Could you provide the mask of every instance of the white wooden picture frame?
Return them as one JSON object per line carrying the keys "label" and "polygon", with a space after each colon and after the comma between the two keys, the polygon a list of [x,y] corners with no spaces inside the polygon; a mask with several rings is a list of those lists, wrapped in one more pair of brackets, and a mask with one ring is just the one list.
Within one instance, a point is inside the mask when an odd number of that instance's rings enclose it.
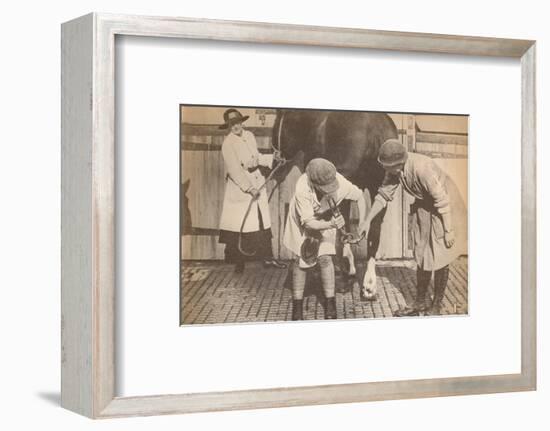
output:
{"label": "white wooden picture frame", "polygon": [[[535,41],[320,27],[178,18],[142,17],[92,13],[62,25],[62,356],[62,407],[92,418],[102,418],[352,402],[535,390],[536,386],[536,138]],[[117,35],[202,39],[272,44],[309,45],[324,47],[363,48],[402,51],[502,57],[521,59],[521,97],[522,211],[521,234],[521,373],[515,374],[378,382],[188,394],[129,397],[117,397],[115,391],[115,152],[115,39]]]}

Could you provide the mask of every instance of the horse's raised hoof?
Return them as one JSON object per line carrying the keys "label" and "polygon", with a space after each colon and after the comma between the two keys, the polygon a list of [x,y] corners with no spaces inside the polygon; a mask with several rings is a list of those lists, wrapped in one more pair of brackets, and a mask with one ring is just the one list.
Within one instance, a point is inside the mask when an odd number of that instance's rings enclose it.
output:
{"label": "horse's raised hoof", "polygon": [[372,294],[367,294],[363,292],[361,292],[361,300],[366,301],[372,302],[377,301],[378,298],[376,293]]}

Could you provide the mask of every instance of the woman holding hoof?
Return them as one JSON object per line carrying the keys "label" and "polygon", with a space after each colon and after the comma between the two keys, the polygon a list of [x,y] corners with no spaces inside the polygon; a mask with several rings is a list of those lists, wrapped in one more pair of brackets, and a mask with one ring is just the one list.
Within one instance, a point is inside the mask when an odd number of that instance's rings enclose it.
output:
{"label": "woman holding hoof", "polygon": [[294,195],[290,202],[283,243],[295,256],[292,272],[292,291],[293,299],[292,320],[303,320],[303,299],[307,270],[318,263],[320,268],[322,286],[325,298],[325,319],[337,319],[335,297],[335,276],[332,256],[336,254],[335,244],[338,230],[346,223],[341,215],[334,216],[331,209],[338,205],[345,199],[356,201],[358,205],[360,221],[364,219],[366,207],[362,191],[337,172],[335,166],[330,161],[317,157],[309,162],[304,173],[297,181]]}

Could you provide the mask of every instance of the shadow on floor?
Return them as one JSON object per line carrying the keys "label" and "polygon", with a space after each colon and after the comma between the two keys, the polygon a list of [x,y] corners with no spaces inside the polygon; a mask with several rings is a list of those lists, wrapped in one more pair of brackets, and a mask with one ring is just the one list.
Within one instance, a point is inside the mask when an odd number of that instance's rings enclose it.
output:
{"label": "shadow on floor", "polygon": [[61,406],[61,396],[60,392],[37,392],[36,396],[41,399],[52,405],[59,406]]}

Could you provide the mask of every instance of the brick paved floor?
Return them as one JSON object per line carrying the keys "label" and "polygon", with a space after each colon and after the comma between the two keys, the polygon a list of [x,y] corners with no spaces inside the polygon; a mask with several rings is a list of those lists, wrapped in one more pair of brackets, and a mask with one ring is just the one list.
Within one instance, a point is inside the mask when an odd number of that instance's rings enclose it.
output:
{"label": "brick paved floor", "polygon": [[[280,321],[290,320],[292,303],[289,270],[265,268],[259,263],[248,263],[243,274],[234,274],[232,265],[219,262],[188,262],[182,262],[182,291],[181,310],[182,324],[200,324]],[[395,311],[413,302],[416,292],[416,267],[413,261],[402,260],[377,261],[378,298],[375,302],[361,300],[358,279],[342,276],[337,269],[336,296],[338,319],[351,318],[392,318]],[[449,280],[443,304],[443,314],[468,314],[468,262],[467,257],[461,256],[451,265]],[[318,271],[310,270],[304,300],[304,319],[324,319],[323,298]],[[364,269],[359,265],[357,274],[362,274]],[[433,279],[429,294],[432,294]]]}

